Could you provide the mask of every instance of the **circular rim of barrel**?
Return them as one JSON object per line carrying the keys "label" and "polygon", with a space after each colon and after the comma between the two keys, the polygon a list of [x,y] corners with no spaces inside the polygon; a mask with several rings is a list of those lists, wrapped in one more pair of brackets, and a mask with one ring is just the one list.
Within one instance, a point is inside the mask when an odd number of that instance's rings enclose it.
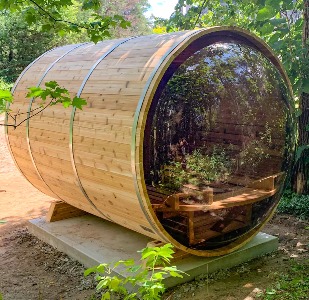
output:
{"label": "circular rim of barrel", "polygon": [[220,41],[220,37],[224,34],[229,37],[242,42],[247,45],[255,48],[267,57],[270,61],[280,73],[286,84],[291,95],[293,95],[292,87],[282,63],[269,46],[260,38],[244,29],[232,26],[218,26],[199,30],[191,31],[191,34],[187,36],[173,49],[167,53],[165,55],[153,72],[144,88],[135,113],[132,131],[131,154],[131,160],[132,172],[137,196],[141,206],[153,230],[166,242],[170,242],[179,249],[194,255],[208,257],[218,256],[230,253],[240,248],[249,242],[267,223],[273,215],[278,204],[274,206],[264,221],[252,228],[248,231],[226,246],[212,250],[198,250],[185,246],[173,238],[164,228],[158,219],[153,209],[148,195],[144,178],[143,159],[144,132],[150,106],[160,82],[166,72],[176,57],[180,54],[192,43],[202,38],[213,37],[214,41],[208,44],[210,45]]}

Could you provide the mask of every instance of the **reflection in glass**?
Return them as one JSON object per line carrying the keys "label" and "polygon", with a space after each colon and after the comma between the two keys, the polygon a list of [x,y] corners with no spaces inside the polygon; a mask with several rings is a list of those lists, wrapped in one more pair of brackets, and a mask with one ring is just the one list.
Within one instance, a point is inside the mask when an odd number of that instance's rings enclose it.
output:
{"label": "reflection in glass", "polygon": [[226,245],[262,222],[279,199],[278,191],[285,176],[285,169],[288,162],[288,145],[286,139],[289,123],[288,90],[275,66],[260,51],[238,42],[212,44],[197,51],[184,61],[167,81],[163,89],[156,95],[147,120],[144,144],[144,160],[145,180],[149,197],[159,220],[170,235],[183,244],[198,249],[213,249]]}

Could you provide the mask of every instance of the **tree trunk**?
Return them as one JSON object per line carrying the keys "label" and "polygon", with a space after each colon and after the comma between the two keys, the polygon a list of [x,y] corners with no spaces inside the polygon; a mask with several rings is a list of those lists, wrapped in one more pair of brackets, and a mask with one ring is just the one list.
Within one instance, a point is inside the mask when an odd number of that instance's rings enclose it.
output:
{"label": "tree trunk", "polygon": [[[303,150],[303,152],[299,160],[296,162],[294,172],[295,176],[293,179],[293,186],[295,191],[299,194],[309,194],[309,149]],[[298,145],[300,146],[309,145],[309,131],[307,130],[309,125],[309,94],[302,92],[300,100],[300,108],[302,113],[298,120],[299,132]],[[309,55],[308,54],[309,31],[309,0],[304,0],[304,15],[303,38],[303,45],[306,50],[305,55],[305,59],[308,59]],[[303,72],[303,78],[308,80],[308,72]]]}

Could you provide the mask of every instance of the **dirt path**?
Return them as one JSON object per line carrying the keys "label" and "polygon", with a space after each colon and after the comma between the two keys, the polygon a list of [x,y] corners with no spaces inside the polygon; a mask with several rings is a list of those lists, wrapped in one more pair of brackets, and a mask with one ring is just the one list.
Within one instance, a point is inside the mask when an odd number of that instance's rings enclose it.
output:
{"label": "dirt path", "polygon": [[[48,300],[71,299],[93,299],[94,284],[92,280],[83,278],[84,268],[80,264],[29,234],[26,228],[26,221],[33,218],[46,214],[47,210],[52,199],[38,191],[20,175],[11,158],[7,149],[3,130],[0,126],[0,221],[6,221],[0,223],[0,292],[5,300],[29,300],[44,299]],[[274,279],[277,273],[281,273],[290,267],[291,259],[302,262],[309,259],[308,250],[308,244],[309,230],[304,229],[308,223],[289,216],[280,216],[274,218],[271,223],[267,225],[264,231],[279,237],[280,245],[280,251],[237,267],[231,270],[218,272],[214,281],[212,275],[199,277],[194,281],[167,292],[174,295],[169,299],[192,299],[253,300],[256,289],[265,289]],[[0,123],[2,123],[3,116],[0,116]]]}
{"label": "dirt path", "polygon": [[[93,288],[93,283],[89,280],[85,280],[83,276],[84,268],[78,263],[44,243],[29,234],[26,228],[27,220],[35,218],[46,214],[50,204],[53,199],[43,194],[33,187],[20,173],[16,167],[11,157],[7,148],[3,127],[0,127],[0,243],[0,293],[2,293],[5,300],[62,299],[88,299],[93,292],[88,288]],[[3,123],[3,116],[0,115],[0,123]]]}

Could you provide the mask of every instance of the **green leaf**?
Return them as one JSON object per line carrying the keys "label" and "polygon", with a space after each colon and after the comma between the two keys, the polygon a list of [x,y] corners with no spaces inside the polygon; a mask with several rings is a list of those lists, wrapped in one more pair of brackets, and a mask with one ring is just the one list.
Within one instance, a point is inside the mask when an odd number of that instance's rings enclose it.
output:
{"label": "green leaf", "polygon": [[66,35],[66,31],[64,29],[60,29],[58,32],[58,34],[60,37],[64,37]]}
{"label": "green leaf", "polygon": [[302,84],[302,92],[307,93],[309,93],[309,79],[303,79]]}
{"label": "green leaf", "polygon": [[166,244],[161,247],[160,248],[158,252],[158,255],[163,257],[166,258],[172,258],[172,254],[174,254],[175,253],[172,248],[174,247],[169,243],[167,244]]}
{"label": "green leaf", "polygon": [[171,271],[170,274],[172,277],[176,277],[183,278],[183,276],[177,272],[173,271]]}
{"label": "green leaf", "polygon": [[90,37],[92,42],[96,44],[103,39],[98,35],[96,34],[91,34],[91,36]]}
{"label": "green leaf", "polygon": [[114,268],[115,268],[124,263],[124,261],[122,260],[120,260],[115,263],[114,264]]}
{"label": "green leaf", "polygon": [[98,10],[101,6],[101,1],[99,0],[84,0],[82,5],[82,9],[85,10],[90,10],[90,9],[94,10]]}
{"label": "green leaf", "polygon": [[5,100],[3,101],[10,102],[10,104],[13,100],[13,96],[10,91],[6,90],[0,90],[0,100]]}
{"label": "green leaf", "polygon": [[87,103],[88,102],[84,99],[76,96],[73,98],[72,105],[72,106],[77,108],[81,110],[82,110],[82,106],[86,105]]}
{"label": "green leaf", "polygon": [[156,279],[160,279],[159,280],[163,279],[163,275],[167,273],[164,272],[157,272],[159,273],[155,273],[153,277]]}
{"label": "green leaf", "polygon": [[108,285],[111,280],[111,278],[109,277],[103,277],[96,287],[97,290],[101,290],[100,289],[108,287]]}
{"label": "green leaf", "polygon": [[128,21],[124,21],[126,20],[122,21],[120,24],[120,28],[121,27],[124,29],[126,29],[131,26],[131,23]]}
{"label": "green leaf", "polygon": [[150,256],[155,256],[157,253],[158,252],[154,250],[157,248],[145,248],[142,254],[142,258],[143,260],[149,257]]}
{"label": "green leaf", "polygon": [[260,28],[260,32],[264,35],[267,35],[273,32],[274,30],[274,25],[273,25],[270,23],[266,23]]}
{"label": "green leaf", "polygon": [[277,10],[275,11],[279,11],[281,7],[280,8],[280,4],[282,0],[266,0],[265,3],[265,5],[273,8]]}
{"label": "green leaf", "polygon": [[270,289],[272,290],[267,290],[266,293],[268,295],[274,295],[278,292],[274,289]]}
{"label": "green leaf", "polygon": [[128,267],[128,271],[134,273],[138,271],[141,267],[140,265],[136,265],[138,266],[133,266],[129,268]]}
{"label": "green leaf", "polygon": [[284,18],[274,18],[268,21],[270,22],[270,23],[275,26],[279,26],[278,25],[286,23],[286,19]]}
{"label": "green leaf", "polygon": [[45,86],[49,88],[54,89],[59,86],[57,82],[55,81],[48,81],[50,82],[45,82]]}
{"label": "green leaf", "polygon": [[299,160],[303,152],[304,151],[308,149],[309,149],[309,145],[303,145],[299,147],[298,146],[296,153],[296,158],[295,158],[297,162]]}
{"label": "green leaf", "polygon": [[108,291],[106,292],[102,295],[102,296],[101,300],[104,300],[111,299],[110,293]]}
{"label": "green leaf", "polygon": [[[71,106],[71,99],[69,98],[62,98],[60,101],[62,104],[64,108],[69,108],[67,107]],[[58,103],[59,103],[59,101],[55,102]]]}
{"label": "green leaf", "polygon": [[276,50],[280,50],[285,45],[283,41],[281,40],[279,40],[277,41],[272,44],[272,48]]}
{"label": "green leaf", "polygon": [[108,266],[108,264],[101,264],[98,266],[97,267],[96,271],[100,273],[105,273],[105,271]]}
{"label": "green leaf", "polygon": [[116,290],[118,287],[121,281],[117,276],[114,276],[111,280],[109,286],[110,289]]}
{"label": "green leaf", "polygon": [[125,261],[124,260],[124,265],[127,266],[133,266],[135,262],[134,259],[130,259]]}
{"label": "green leaf", "polygon": [[8,222],[5,220],[0,220],[0,224],[4,224]]}
{"label": "green leaf", "polygon": [[303,26],[303,18],[301,18],[297,20],[294,25],[297,29],[301,29]]}
{"label": "green leaf", "polygon": [[85,277],[92,273],[96,273],[97,271],[97,267],[91,267],[93,268],[89,268],[84,271],[84,275]]}
{"label": "green leaf", "polygon": [[27,95],[25,96],[28,98],[34,98],[38,97],[43,93],[43,89],[39,87],[29,87],[28,89],[29,91]]}
{"label": "green leaf", "polygon": [[256,21],[262,21],[267,20],[271,18],[276,14],[275,10],[271,7],[269,6],[267,6],[263,8],[258,11],[256,19],[258,20]]}
{"label": "green leaf", "polygon": [[41,27],[41,31],[46,32],[50,31],[53,27],[51,24],[47,23],[48,24],[43,24]]}
{"label": "green leaf", "polygon": [[[283,2],[283,10],[292,10],[294,7],[294,1],[292,0],[286,0],[284,1]],[[296,0],[295,2],[297,2]]]}
{"label": "green leaf", "polygon": [[297,118],[301,116],[302,112],[302,110],[298,108],[296,109],[295,110],[295,117]]}
{"label": "green leaf", "polygon": [[28,24],[29,25],[34,24],[36,21],[36,17],[35,12],[33,8],[31,8],[27,10],[24,14],[24,18],[25,20]]}

